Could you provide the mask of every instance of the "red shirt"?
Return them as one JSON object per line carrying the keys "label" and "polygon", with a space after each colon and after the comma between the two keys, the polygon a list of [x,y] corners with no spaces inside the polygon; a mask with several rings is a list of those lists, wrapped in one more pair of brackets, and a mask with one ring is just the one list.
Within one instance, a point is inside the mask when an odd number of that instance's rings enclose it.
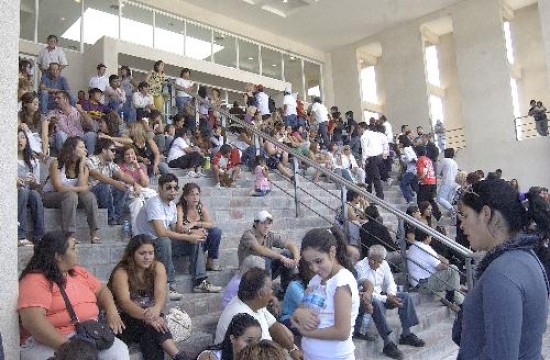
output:
{"label": "red shirt", "polygon": [[[432,160],[425,156],[421,156],[417,161],[417,175],[419,179],[419,183],[423,185],[432,185],[436,184],[436,178]],[[425,177],[422,178],[422,174],[424,173],[424,169],[427,169],[427,173]]]}
{"label": "red shirt", "polygon": [[238,149],[236,148],[232,148],[229,158],[224,158],[221,153],[222,152],[218,151],[211,161],[211,164],[216,165],[217,165],[222,169],[226,170],[231,168],[240,164],[240,154]]}

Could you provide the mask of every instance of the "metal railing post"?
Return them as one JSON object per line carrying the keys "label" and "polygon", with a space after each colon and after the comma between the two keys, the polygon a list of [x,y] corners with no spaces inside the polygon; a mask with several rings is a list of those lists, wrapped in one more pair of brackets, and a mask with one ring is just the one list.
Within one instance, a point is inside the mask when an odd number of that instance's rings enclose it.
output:
{"label": "metal railing post", "polygon": [[466,281],[468,289],[468,291],[472,291],[474,284],[474,273],[473,258],[469,256],[465,257],[466,277]]}
{"label": "metal railing post", "polygon": [[403,269],[402,269],[404,276],[405,283],[404,288],[405,292],[407,292],[409,282],[408,275],[408,270],[406,246],[405,221],[403,219],[398,219],[398,245],[400,249],[401,258],[403,259]]}
{"label": "metal railing post", "polygon": [[341,196],[342,210],[342,214],[344,222],[344,234],[345,238],[349,241],[348,236],[349,238],[349,221],[347,218],[348,207],[347,200],[347,189],[346,187],[343,183],[341,186]]}
{"label": "metal railing post", "polygon": [[299,209],[298,188],[298,173],[299,165],[297,157],[293,157],[293,166],[294,186],[294,193],[295,207],[296,217],[299,217]]}

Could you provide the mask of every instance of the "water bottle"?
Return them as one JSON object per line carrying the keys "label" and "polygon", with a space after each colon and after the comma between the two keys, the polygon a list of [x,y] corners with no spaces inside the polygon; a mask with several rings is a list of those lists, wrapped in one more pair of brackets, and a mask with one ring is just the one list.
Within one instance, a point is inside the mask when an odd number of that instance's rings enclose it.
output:
{"label": "water bottle", "polygon": [[203,170],[209,170],[211,167],[210,157],[208,156],[206,156],[205,159],[203,168],[205,169]]}
{"label": "water bottle", "polygon": [[317,287],[313,288],[308,288],[305,293],[303,298],[302,303],[306,308],[313,309],[318,315],[324,308],[326,296],[326,286],[322,285],[318,285]]}
{"label": "water bottle", "polygon": [[365,313],[363,316],[361,329],[363,334],[367,331],[372,321],[372,315],[370,314]]}
{"label": "water bottle", "polygon": [[124,113],[122,110],[120,114],[121,120],[121,122],[124,123]]}
{"label": "water bottle", "polygon": [[129,241],[131,237],[132,231],[130,222],[127,220],[125,220],[122,225],[122,229],[121,227],[122,233],[122,240],[127,241]]}

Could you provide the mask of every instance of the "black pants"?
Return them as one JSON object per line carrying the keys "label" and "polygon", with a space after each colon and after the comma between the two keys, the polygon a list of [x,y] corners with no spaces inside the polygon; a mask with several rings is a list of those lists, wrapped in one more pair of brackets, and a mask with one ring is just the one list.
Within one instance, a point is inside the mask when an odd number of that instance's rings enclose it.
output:
{"label": "black pants", "polygon": [[432,209],[432,213],[435,218],[439,221],[442,215],[440,211],[437,203],[435,199],[437,191],[437,184],[419,184],[417,196],[417,203],[419,204],[424,201],[430,202]]}
{"label": "black pants", "polygon": [[382,162],[382,155],[377,155],[379,156],[375,156],[367,158],[365,166],[367,189],[370,192],[372,192],[372,187],[373,183],[376,192],[376,196],[381,199],[384,199],[383,187],[381,179],[380,170],[380,166]]}
{"label": "black pants", "polygon": [[164,360],[164,351],[160,344],[164,343],[167,339],[172,339],[170,332],[164,333],[158,332],[151,326],[145,323],[144,321],[136,319],[124,313],[121,313],[121,318],[126,327],[119,337],[125,344],[137,343],[139,344],[143,355],[143,358],[147,360]]}
{"label": "black pants", "polygon": [[189,154],[184,155],[176,159],[170,161],[168,165],[173,168],[188,169],[201,167],[204,163],[204,159],[198,152],[194,152]]}

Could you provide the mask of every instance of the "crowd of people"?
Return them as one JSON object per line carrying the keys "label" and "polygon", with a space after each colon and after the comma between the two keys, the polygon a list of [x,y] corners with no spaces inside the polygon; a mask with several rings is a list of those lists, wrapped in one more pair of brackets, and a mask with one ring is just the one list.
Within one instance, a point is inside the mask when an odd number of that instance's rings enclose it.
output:
{"label": "crowd of people", "polygon": [[[236,124],[225,124],[218,110],[224,107],[219,90],[196,85],[190,78],[192,72],[184,67],[175,83],[177,113],[168,125],[165,115],[167,77],[163,61],[157,61],[144,80],[136,83],[128,66],[122,66],[118,75],[107,75],[106,65],[99,64],[89,83],[88,100],[83,92],[74,97],[61,71],[69,65],[53,34],[35,66],[43,73],[37,88],[31,83],[32,62],[21,60],[18,98],[21,102],[18,136],[18,245],[34,247],[34,254],[21,275],[18,308],[21,324],[21,359],[68,359],[65,354],[82,354],[80,359],[129,359],[128,344],[138,342],[146,359],[188,359],[184,349],[173,340],[163,312],[167,302],[181,299],[175,269],[182,256],[188,256],[194,293],[223,293],[223,310],[216,328],[215,345],[199,353],[198,360],[223,359],[354,359],[354,340],[371,340],[364,326],[371,319],[384,343],[383,354],[398,360],[404,355],[391,338],[385,310],[397,309],[402,329],[398,344],[422,348],[426,343],[410,330],[420,322],[407,289],[443,293],[444,300],[461,310],[453,334],[460,347],[459,358],[514,358],[539,357],[548,311],[550,257],[547,244],[550,227],[550,199],[547,189],[535,187],[521,194],[517,180],[504,181],[500,170],[484,175],[482,171],[467,173],[458,170],[454,150],[418,127],[415,137],[405,124],[396,137],[386,116],[358,123],[350,110],[342,117],[337,107],[327,108],[319,97],[314,97],[310,107],[285,88],[283,106],[278,110],[262,85],[246,87],[241,108],[237,103],[228,111],[276,140],[253,141],[252,132]],[[201,187],[192,181],[211,167],[216,187],[231,187],[246,165],[255,175],[251,196],[267,196],[270,191],[270,170],[295,181],[288,160],[297,153],[383,199],[385,185],[390,185],[394,158],[400,162],[399,185],[408,205],[407,214],[439,232],[438,223],[444,215],[456,222],[457,242],[472,249],[487,251],[476,273],[477,281],[466,297],[459,270],[462,265],[447,248],[410,224],[405,225],[407,255],[403,259],[400,246],[381,222],[379,210],[359,193],[348,191],[346,204],[337,211],[334,227],[311,229],[297,247],[295,239],[285,238],[271,229],[275,218],[265,209],[256,214],[238,242],[239,271],[225,289],[210,282],[207,271],[222,271],[219,259],[222,233],[214,221],[213,211],[201,201]],[[120,226],[128,212],[132,236],[105,286],[90,271],[77,265],[76,208],[85,209],[91,244],[100,244],[98,208],[107,208],[109,226]],[[90,347],[72,321],[66,298],[71,302],[79,322],[94,319],[117,335],[106,348]],[[60,208],[60,231],[44,233],[44,208]],[[322,171],[302,163],[300,173],[315,182],[323,179]],[[407,265],[410,281],[399,291],[393,274]],[[188,180],[181,190],[172,168],[188,169]],[[48,167],[46,179],[42,180],[40,166]],[[294,150],[286,153],[277,143],[286,145]],[[228,142],[226,131],[238,134]]]}

